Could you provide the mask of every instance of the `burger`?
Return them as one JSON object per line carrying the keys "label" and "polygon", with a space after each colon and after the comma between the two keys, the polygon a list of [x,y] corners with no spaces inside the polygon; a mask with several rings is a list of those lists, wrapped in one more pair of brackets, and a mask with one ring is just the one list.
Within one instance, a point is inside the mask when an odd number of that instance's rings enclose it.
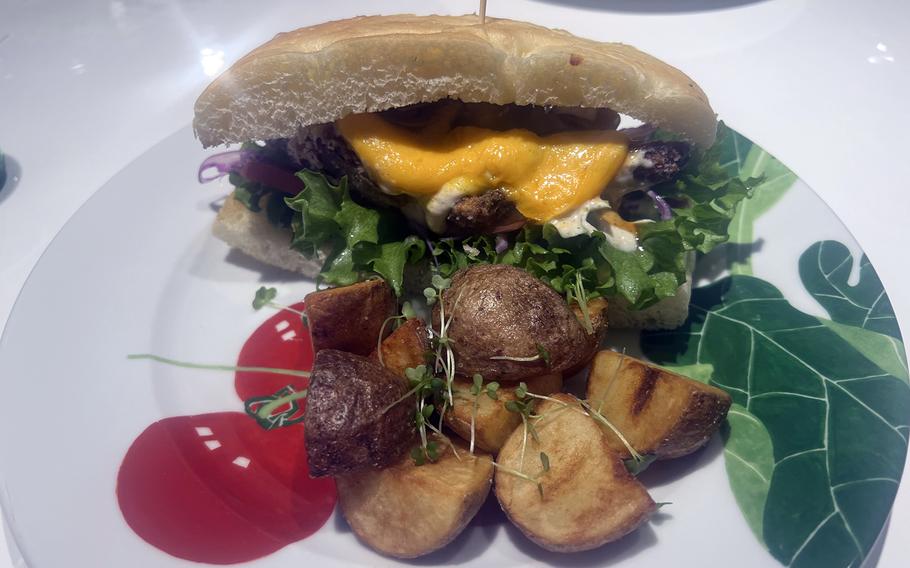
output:
{"label": "burger", "polygon": [[749,196],[755,180],[744,180],[723,165],[728,130],[718,122],[704,92],[683,72],[628,45],[598,42],[524,22],[478,16],[362,16],[285,32],[247,54],[209,85],[195,104],[194,132],[205,147],[239,144],[241,148],[209,157],[199,170],[202,182],[226,175],[235,188],[215,219],[214,234],[231,246],[267,264],[304,274],[327,286],[342,286],[379,275],[401,296],[423,289],[432,274],[447,278],[460,268],[479,263],[506,263],[526,270],[572,300],[607,298],[611,327],[670,328],[680,325],[687,315],[694,252],[707,252],[724,241],[738,202]]}

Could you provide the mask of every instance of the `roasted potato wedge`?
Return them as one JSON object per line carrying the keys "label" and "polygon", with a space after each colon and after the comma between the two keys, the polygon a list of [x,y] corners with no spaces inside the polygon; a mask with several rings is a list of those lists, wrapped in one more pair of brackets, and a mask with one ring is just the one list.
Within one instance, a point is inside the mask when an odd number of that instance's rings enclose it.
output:
{"label": "roasted potato wedge", "polygon": [[[532,420],[537,436],[525,435],[525,427],[519,427],[510,436],[498,455],[495,477],[495,493],[503,509],[513,523],[529,538],[544,548],[559,552],[571,552],[591,549],[624,536],[642,524],[657,507],[644,488],[628,471],[620,458],[611,448],[604,430],[590,417],[583,412],[576,397],[566,394],[557,394],[552,397],[560,402],[541,401],[534,412],[542,418]],[[547,455],[548,469],[544,468],[541,452]],[[535,479],[530,481],[513,473],[518,472]]]}
{"label": "roasted potato wedge", "polygon": [[[615,426],[639,453],[653,455],[660,459],[676,458],[691,453],[705,444],[723,421],[731,404],[731,397],[720,389],[676,374],[614,351],[605,350],[597,353],[588,378],[587,401]],[[629,457],[628,451],[615,434],[609,433],[611,447],[625,457]]]}
{"label": "roasted potato wedge", "polygon": [[493,472],[492,460],[488,455],[477,453],[471,455],[462,443],[452,440],[458,450],[458,459],[444,441],[436,439],[444,451],[437,461],[418,466],[407,455],[391,467],[381,470],[369,470],[338,476],[336,480],[341,511],[352,529],[363,542],[381,553],[398,558],[412,558],[430,553],[448,544],[461,532],[478,511],[489,493]]}
{"label": "roasted potato wedge", "polygon": [[459,271],[453,277],[451,287],[443,293],[443,300],[434,307],[434,326],[439,330],[442,304],[449,324],[447,334],[452,341],[458,373],[469,377],[478,372],[485,380],[516,381],[549,373],[560,373],[575,366],[586,358],[589,352],[586,333],[562,296],[533,275],[514,266],[479,264]]}
{"label": "roasted potato wedge", "polygon": [[408,381],[386,369],[373,360],[339,350],[325,349],[316,354],[308,389],[306,412],[304,420],[306,449],[310,473],[313,477],[339,474],[367,468],[382,468],[397,462],[414,440],[413,403],[402,399],[408,392]]}
{"label": "roasted potato wedge", "polygon": [[[327,289],[310,293],[305,298],[305,311],[315,354],[324,349],[336,349],[366,356],[375,350],[384,322],[396,312],[397,303],[390,287],[382,279],[374,279],[347,286]],[[390,331],[390,325],[385,328]]]}
{"label": "roasted potato wedge", "polygon": [[[496,401],[483,393],[476,397],[477,407],[475,419],[475,445],[483,450],[494,454],[498,452],[512,432],[521,424],[521,416],[506,409],[505,404],[516,399],[515,392],[517,385],[499,387]],[[465,440],[470,442],[471,432],[471,423],[475,397],[471,392],[473,382],[457,377],[453,383],[454,405],[445,415],[445,424]],[[546,395],[558,392],[562,389],[562,377],[558,374],[550,374],[528,379],[526,383],[529,391],[535,394]]]}
{"label": "roasted potato wedge", "polygon": [[386,368],[403,377],[406,369],[416,367],[427,362],[426,355],[429,349],[429,338],[425,323],[417,318],[410,318],[383,340],[378,350],[375,351],[373,356],[383,364]]}

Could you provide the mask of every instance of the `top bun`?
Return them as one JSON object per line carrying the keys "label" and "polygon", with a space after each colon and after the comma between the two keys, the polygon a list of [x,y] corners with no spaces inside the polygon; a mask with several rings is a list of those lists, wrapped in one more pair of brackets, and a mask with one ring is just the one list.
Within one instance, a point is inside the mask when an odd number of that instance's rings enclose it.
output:
{"label": "top bun", "polygon": [[486,18],[484,25],[476,15],[452,16],[393,15],[359,17],[316,25],[278,35],[239,60],[204,91],[195,104],[194,129],[203,146],[290,137],[302,126],[332,122],[352,113],[371,112],[452,97],[466,102],[573,107],[609,108],[677,134],[704,148],[713,144],[717,120],[704,92],[683,72],[630,46],[583,39],[563,31],[506,19]]}

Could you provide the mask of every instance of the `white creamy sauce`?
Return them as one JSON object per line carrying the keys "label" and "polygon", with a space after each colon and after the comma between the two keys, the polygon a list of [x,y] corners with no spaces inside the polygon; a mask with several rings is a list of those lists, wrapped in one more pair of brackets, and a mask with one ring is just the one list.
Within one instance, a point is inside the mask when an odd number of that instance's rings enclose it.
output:
{"label": "white creamy sauce", "polygon": [[597,230],[587,219],[588,214],[592,211],[602,209],[611,209],[610,204],[605,200],[598,198],[594,198],[585,202],[577,208],[563,216],[552,220],[551,223],[558,231],[563,238],[568,238],[584,234],[590,235],[593,231]]}
{"label": "white creamy sauce", "polygon": [[638,249],[638,240],[636,235],[628,231],[613,225],[607,225],[603,230],[608,242],[615,248],[624,252],[632,252]]}
{"label": "white creamy sauce", "polygon": [[638,248],[638,242],[636,234],[611,224],[604,223],[602,228],[596,227],[588,220],[588,215],[593,211],[604,209],[611,209],[609,202],[598,197],[587,201],[573,211],[559,218],[552,220],[551,223],[563,238],[569,238],[584,234],[590,235],[597,230],[601,230],[605,235],[608,242],[617,249],[626,252],[632,252]]}
{"label": "white creamy sauce", "polygon": [[425,205],[426,219],[427,226],[433,231],[437,233],[444,233],[446,226],[446,219],[453,206],[462,197],[470,193],[469,189],[457,180],[445,184]]}
{"label": "white creamy sauce", "polygon": [[646,151],[643,149],[638,149],[628,153],[626,159],[614,178],[611,184],[616,184],[620,186],[625,186],[636,185],[638,182],[634,179],[633,174],[635,168],[642,166],[648,168],[654,167],[653,161],[646,158]]}

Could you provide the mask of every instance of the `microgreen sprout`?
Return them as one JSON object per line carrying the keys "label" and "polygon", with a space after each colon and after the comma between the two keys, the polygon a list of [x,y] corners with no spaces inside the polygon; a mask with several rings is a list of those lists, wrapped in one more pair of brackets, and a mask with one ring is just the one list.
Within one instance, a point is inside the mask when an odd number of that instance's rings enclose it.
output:
{"label": "microgreen sprout", "polygon": [[186,368],[227,371],[236,372],[255,372],[304,377],[309,377],[311,373],[308,371],[267,367],[251,366],[239,366],[212,364],[204,364],[181,361],[150,354],[141,353],[143,354],[131,354],[127,355],[127,359],[134,360],[150,360],[161,363]]}
{"label": "microgreen sprout", "polygon": [[[533,476],[518,470],[504,466],[494,461],[491,463],[495,468],[526,481],[533,483],[536,485],[541,498],[544,496],[542,483],[538,479],[540,474]],[[544,473],[542,469],[541,474]]]}
{"label": "microgreen sprout", "polygon": [[535,441],[539,441],[536,430],[531,422],[531,418],[534,407],[534,400],[528,396],[527,383],[521,382],[515,391],[516,400],[507,401],[504,406],[508,411],[516,413],[521,417],[523,425],[523,435],[519,462],[522,469],[524,465],[524,460],[528,437],[529,433]]}
{"label": "microgreen sprout", "polygon": [[670,502],[657,502],[656,504],[655,502],[656,509],[659,510],[666,506],[672,505],[674,503]]}
{"label": "microgreen sprout", "polygon": [[391,316],[385,319],[381,325],[377,340],[376,352],[380,365],[384,366],[382,346],[382,342],[384,337],[386,325],[391,321],[398,320],[407,317],[403,315],[399,315],[397,316]]}
{"label": "microgreen sprout", "polygon": [[[304,417],[303,410],[296,401],[307,397],[307,388],[297,391],[292,385],[288,385],[272,395],[251,398],[245,401],[245,411],[256,420],[259,425],[268,430],[301,422]],[[250,372],[265,373],[308,378],[312,374],[308,371],[254,366],[240,366],[194,363],[167,358],[151,354],[129,354],[126,359],[133,360],[148,360],[184,368],[239,372]]]}
{"label": "microgreen sprout", "polygon": [[531,356],[510,356],[506,355],[492,356],[488,358],[491,360],[500,360],[518,362],[532,362],[540,360],[541,356],[538,354]]}
{"label": "microgreen sprout", "polygon": [[439,459],[439,444],[435,441],[424,441],[424,443],[419,446],[415,446],[410,453],[411,457],[417,466],[424,465],[427,461],[434,462]]}
{"label": "microgreen sprout", "polygon": [[[581,400],[578,401],[581,408],[577,410],[591,417],[597,422],[611,430],[620,440],[629,452],[636,466],[643,464],[642,471],[650,462],[647,457],[639,454],[618,428],[614,425],[600,412],[592,407],[587,401]],[[569,404],[564,401],[548,396],[535,394],[527,391],[527,385],[522,382],[516,390],[516,396],[520,398],[527,398],[526,406],[533,399],[546,400],[558,404],[564,407],[575,406]],[[513,404],[513,411],[520,411],[524,408],[519,404]],[[531,418],[541,418],[543,415],[533,415],[527,414],[526,417]],[[535,433],[532,428],[532,435]],[[506,408],[510,408],[507,403]]]}
{"label": "microgreen sprout", "polygon": [[[420,445],[411,454],[417,464],[433,461],[438,457],[438,451],[430,451],[427,433],[428,429],[447,439],[442,433],[443,420],[446,412],[452,405],[454,399],[453,384],[455,376],[455,358],[451,340],[448,336],[448,329],[452,321],[452,314],[460,299],[460,294],[447,314],[443,294],[451,285],[451,279],[444,277],[437,273],[432,276],[431,285],[423,291],[429,306],[439,302],[439,330],[430,325],[427,330],[430,339],[431,351],[428,357],[429,365],[421,365],[415,368],[406,370],[406,375],[413,387],[403,399],[415,394],[416,405],[415,423],[420,439]],[[438,426],[434,426],[429,422],[434,412],[438,414],[439,420]],[[458,456],[455,446],[449,442],[457,458]]]}
{"label": "microgreen sprout", "polygon": [[[404,370],[411,387],[409,391],[382,411],[383,414],[398,404],[413,396],[415,397],[415,405],[414,424],[420,438],[420,445],[417,449],[422,457],[421,463],[425,463],[427,459],[435,462],[434,453],[427,449],[428,442],[427,429],[442,434],[441,429],[434,426],[430,423],[430,419],[437,408],[437,404],[443,404],[440,412],[444,412],[448,402],[445,381],[435,375],[426,364]],[[412,451],[412,456],[416,454]]]}
{"label": "microgreen sprout", "polygon": [[484,394],[493,400],[498,400],[498,395],[499,383],[494,381],[484,386],[482,374],[473,374],[473,383],[470,389],[470,393],[474,396],[473,397],[470,432],[470,439],[469,452],[473,455],[475,443],[475,426],[479,400],[482,394]]}
{"label": "microgreen sprout", "polygon": [[623,348],[615,369],[606,387],[603,392],[598,405],[597,411],[601,412],[604,403],[617,381],[618,375],[625,357],[625,348]]}
{"label": "microgreen sprout", "polygon": [[549,459],[547,454],[543,452],[540,452],[540,459],[543,469],[544,472],[548,472],[550,468],[550,466]]}
{"label": "microgreen sprout", "polygon": [[536,346],[540,359],[542,359],[547,367],[549,367],[551,363],[550,354],[544,345],[540,343],[537,343]]}
{"label": "microgreen sprout", "polygon": [[642,456],[642,460],[636,460],[632,458],[623,460],[626,468],[633,476],[637,476],[645,470],[657,459],[657,456],[652,454],[647,454]]}
{"label": "microgreen sprout", "polygon": [[549,368],[550,364],[550,355],[548,350],[542,344],[538,343],[535,346],[537,354],[530,356],[517,356],[501,355],[488,357],[491,360],[501,360],[517,362],[532,362],[542,360]]}
{"label": "microgreen sprout", "polygon": [[[536,475],[531,475],[522,471],[507,467],[493,461],[492,465],[496,468],[521,479],[535,484],[542,499],[544,497],[543,486],[539,479],[544,474],[550,471],[550,463],[548,455],[544,452],[540,452],[539,457],[541,464],[541,469]],[[523,463],[521,467],[523,468]]]}
{"label": "microgreen sprout", "polygon": [[646,458],[639,453],[635,449],[619,429],[613,424],[597,410],[592,407],[587,401],[580,401],[581,405],[588,415],[592,417],[596,421],[610,430],[617,436],[629,452],[633,461],[637,464],[643,463]]}
{"label": "microgreen sprout", "polygon": [[277,296],[277,289],[273,287],[266,288],[265,286],[261,286],[255,293],[252,303],[254,310],[258,311],[265,307],[269,307],[281,311],[288,311],[300,316],[305,325],[307,322],[305,313],[285,305],[274,302],[274,300]]}
{"label": "microgreen sprout", "polygon": [[402,316],[407,319],[414,318],[418,317],[417,313],[413,305],[410,301],[404,301],[401,308]]}
{"label": "microgreen sprout", "polygon": [[582,323],[585,330],[589,335],[593,335],[594,331],[588,306],[587,294],[584,287],[581,273],[576,270],[575,277],[575,283],[570,288],[570,295],[573,295],[582,313],[583,319]]}

